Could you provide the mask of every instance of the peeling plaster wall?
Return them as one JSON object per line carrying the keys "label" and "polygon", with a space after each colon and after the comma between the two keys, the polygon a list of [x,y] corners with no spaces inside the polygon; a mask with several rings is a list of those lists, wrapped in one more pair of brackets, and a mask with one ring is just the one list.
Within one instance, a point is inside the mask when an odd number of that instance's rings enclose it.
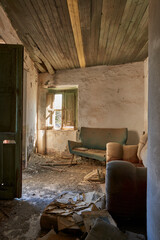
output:
{"label": "peeling plaster wall", "polygon": [[127,64],[115,66],[101,66],[78,69],[57,71],[55,75],[51,77],[49,74],[39,74],[39,84],[42,86],[63,86],[78,85],[78,127],[84,126],[87,127],[114,128],[127,127],[129,131],[128,144],[137,144],[139,140],[139,135],[143,134],[144,128],[144,62],[138,62],[140,63]]}
{"label": "peeling plaster wall", "polygon": [[[26,72],[24,76],[25,86],[27,87],[26,92],[26,126],[23,125],[23,132],[26,132],[27,154],[29,156],[31,152],[35,149],[37,136],[37,96],[38,78],[38,74],[36,69],[26,50],[24,50],[24,68]],[[16,32],[12,26],[7,16],[2,7],[0,7],[0,37],[4,40],[6,44],[22,44]]]}
{"label": "peeling plaster wall", "polygon": [[148,132],[148,57],[144,62],[144,131],[147,132]]}

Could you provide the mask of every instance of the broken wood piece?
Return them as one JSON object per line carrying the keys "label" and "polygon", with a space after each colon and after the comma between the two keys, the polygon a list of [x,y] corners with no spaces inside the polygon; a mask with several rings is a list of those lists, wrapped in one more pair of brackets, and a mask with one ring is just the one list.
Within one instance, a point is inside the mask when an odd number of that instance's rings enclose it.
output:
{"label": "broken wood piece", "polygon": [[57,169],[50,166],[39,165],[41,166],[41,167],[48,170],[60,172],[64,172],[64,170],[62,169]]}
{"label": "broken wood piece", "polygon": [[107,170],[103,169],[104,170],[100,169],[95,169],[97,170],[94,170],[88,174],[84,177],[84,181],[89,181],[100,182],[104,182],[105,180],[105,171]]}
{"label": "broken wood piece", "polygon": [[77,165],[77,163],[73,163],[71,164],[72,163],[68,163],[64,162],[66,163],[51,163],[41,164],[44,166],[52,166],[50,167],[59,166],[66,166]]}

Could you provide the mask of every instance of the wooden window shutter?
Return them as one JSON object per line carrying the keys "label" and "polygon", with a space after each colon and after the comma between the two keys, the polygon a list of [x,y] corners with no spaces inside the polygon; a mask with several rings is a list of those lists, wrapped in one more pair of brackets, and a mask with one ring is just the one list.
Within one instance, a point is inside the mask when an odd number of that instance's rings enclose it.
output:
{"label": "wooden window shutter", "polygon": [[54,94],[52,93],[48,93],[46,96],[46,126],[53,126],[53,108]]}
{"label": "wooden window shutter", "polygon": [[73,92],[65,92],[64,95],[64,109],[63,124],[64,128],[66,126],[74,126],[75,124],[75,93]]}

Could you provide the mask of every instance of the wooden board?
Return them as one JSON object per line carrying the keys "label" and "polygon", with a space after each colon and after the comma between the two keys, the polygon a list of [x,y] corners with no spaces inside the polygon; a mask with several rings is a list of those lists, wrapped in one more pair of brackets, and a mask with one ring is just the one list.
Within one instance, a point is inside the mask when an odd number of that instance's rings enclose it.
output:
{"label": "wooden board", "polygon": [[1,0],[1,3],[8,15],[21,40],[28,51],[31,58],[40,72],[48,72],[53,75],[55,70],[64,69],[68,69],[87,66],[104,65],[110,65],[121,64],[129,62],[143,61],[148,56],[148,0],[88,0],[90,1],[82,0],[23,0],[25,1],[17,0],[12,1],[8,0]]}

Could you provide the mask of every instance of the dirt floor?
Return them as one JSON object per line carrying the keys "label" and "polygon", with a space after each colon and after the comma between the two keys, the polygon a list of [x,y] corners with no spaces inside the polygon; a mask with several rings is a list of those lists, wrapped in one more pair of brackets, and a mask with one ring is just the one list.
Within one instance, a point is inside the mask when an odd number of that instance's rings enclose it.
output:
{"label": "dirt floor", "polygon": [[96,169],[99,169],[100,171],[105,170],[105,165],[95,161],[91,160],[81,160],[81,158],[77,159],[77,165],[70,165],[70,159],[65,156],[62,159],[59,155],[49,156],[44,156],[37,154],[33,154],[29,160],[27,169],[23,170],[23,190],[21,199],[15,199],[12,201],[0,201],[0,240],[35,240],[39,236],[43,234],[41,231],[39,222],[41,213],[48,204],[58,195],[64,191],[83,192],[96,191],[101,192],[105,185],[95,182],[83,182],[84,176]]}

